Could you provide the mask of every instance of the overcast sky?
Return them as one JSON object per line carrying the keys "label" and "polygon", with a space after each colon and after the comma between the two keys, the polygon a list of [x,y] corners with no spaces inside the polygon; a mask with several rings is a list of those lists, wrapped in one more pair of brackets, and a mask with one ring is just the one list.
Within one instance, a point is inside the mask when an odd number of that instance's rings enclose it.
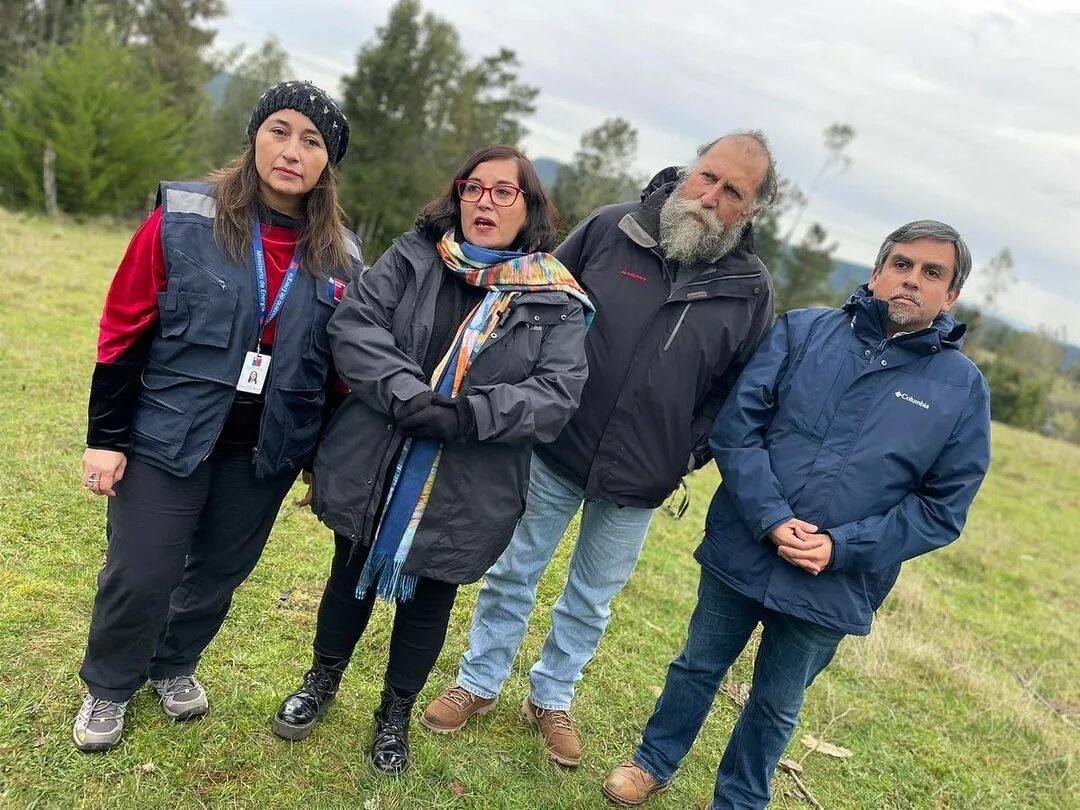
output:
{"label": "overcast sky", "polygon": [[[628,0],[534,0],[494,3],[477,0],[429,0],[424,7],[456,25],[467,52],[480,57],[506,45],[519,55],[522,79],[541,90],[524,146],[531,156],[569,160],[583,131],[614,115],[628,119],[639,131],[638,167],[643,174],[690,158],[696,145],[734,128],[761,128],[769,136],[782,173],[807,188],[825,157],[820,134],[834,120],[855,126],[851,171],[819,187],[805,221],[820,221],[839,244],[837,256],[869,265],[883,237],[900,223],[919,218],[937,218],[955,225],[971,246],[976,267],[962,297],[980,304],[978,269],[1005,245],[1013,251],[1017,281],[996,309],[1011,321],[1028,326],[1067,327],[1069,342],[1080,343],[1080,7],[1076,0],[853,2]],[[230,17],[220,23],[219,44],[254,46],[274,33],[290,55],[293,73],[338,94],[342,75],[352,72],[357,50],[385,20],[392,0],[229,0]]]}

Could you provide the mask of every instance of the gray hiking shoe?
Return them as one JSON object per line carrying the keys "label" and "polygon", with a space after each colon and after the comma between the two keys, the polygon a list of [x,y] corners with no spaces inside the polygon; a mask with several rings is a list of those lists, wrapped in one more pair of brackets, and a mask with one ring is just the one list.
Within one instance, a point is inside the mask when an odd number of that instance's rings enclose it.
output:
{"label": "gray hiking shoe", "polygon": [[124,723],[123,719],[129,701],[119,702],[96,698],[87,693],[76,717],[73,729],[73,740],[76,747],[82,752],[102,752],[110,750],[118,744],[122,735]]}
{"label": "gray hiking shoe", "polygon": [[163,679],[151,679],[150,683],[159,695],[162,708],[166,716],[173,721],[185,721],[200,717],[208,713],[208,701],[204,687],[191,675],[181,675]]}

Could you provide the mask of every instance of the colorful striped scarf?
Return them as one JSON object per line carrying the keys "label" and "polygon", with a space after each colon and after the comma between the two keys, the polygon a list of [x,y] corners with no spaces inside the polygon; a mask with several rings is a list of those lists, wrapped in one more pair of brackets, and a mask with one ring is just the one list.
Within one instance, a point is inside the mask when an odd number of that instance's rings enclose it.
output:
{"label": "colorful striped scarf", "polygon": [[[487,339],[521,292],[530,291],[561,291],[581,301],[586,310],[586,320],[590,322],[594,309],[588,297],[564,265],[548,253],[524,253],[492,250],[454,241],[453,232],[448,232],[436,246],[445,266],[471,285],[487,289],[488,293],[460,325],[449,350],[436,367],[430,383],[434,391],[449,397],[457,397],[466,373]],[[434,439],[417,438],[404,441],[372,548],[357,585],[356,596],[361,599],[374,583],[378,596],[388,601],[412,599],[418,576],[405,573],[404,569],[417,529],[425,511],[441,461],[442,443]]]}

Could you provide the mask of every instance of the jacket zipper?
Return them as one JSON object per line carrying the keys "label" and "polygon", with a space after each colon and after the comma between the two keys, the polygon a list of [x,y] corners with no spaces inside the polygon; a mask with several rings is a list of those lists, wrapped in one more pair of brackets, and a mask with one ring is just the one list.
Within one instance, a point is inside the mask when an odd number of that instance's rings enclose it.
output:
{"label": "jacket zipper", "polygon": [[[270,395],[269,378],[264,383],[265,392],[263,412],[260,417],[260,424],[256,444],[252,449],[252,467],[257,467],[260,452],[260,448],[267,411],[267,401]],[[217,282],[223,290],[227,289],[225,282],[195,260],[178,250],[177,251],[207,276]],[[217,429],[212,442],[206,455],[203,460],[207,460],[213,452],[227,421],[229,410],[227,409],[225,415]],[[258,323],[259,319],[258,306],[256,306],[254,333],[254,341],[258,347],[260,337]],[[232,392],[235,399],[235,384]],[[282,316],[285,311],[282,307]]]}
{"label": "jacket zipper", "polygon": [[692,302],[687,302],[680,315],[674,328],[663,347],[663,352],[667,351],[684,321],[688,311],[692,304]]}
{"label": "jacket zipper", "polygon": [[187,254],[178,248],[174,248],[177,254],[183,257],[204,275],[213,281],[223,290],[227,289],[226,282],[212,272],[201,263],[197,261]]}

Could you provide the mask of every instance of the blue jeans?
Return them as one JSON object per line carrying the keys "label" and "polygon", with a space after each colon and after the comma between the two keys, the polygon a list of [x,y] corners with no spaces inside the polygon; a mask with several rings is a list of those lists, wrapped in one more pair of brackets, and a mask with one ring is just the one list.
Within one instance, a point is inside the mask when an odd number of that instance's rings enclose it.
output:
{"label": "blue jeans", "polygon": [[[469,647],[461,658],[457,683],[478,697],[496,698],[508,678],[535,603],[537,584],[583,499],[583,490],[533,454],[527,506],[508,547],[486,575],[477,600],[469,637]],[[610,603],[629,579],[640,553],[653,510],[618,506],[608,501],[585,501],[576,545],[569,566],[568,579],[553,610],[551,629],[545,640],[540,660],[532,667],[530,696],[536,707],[569,710],[582,670],[595,653],[610,616]]]}
{"label": "blue jeans", "polygon": [[766,807],[770,798],[770,780],[794,730],[807,688],[831,660],[844,634],[767,608],[732,589],[707,570],[702,569],[697,604],[689,625],[686,646],[670,666],[664,688],[644,731],[633,761],[661,782],[669,781],[693,743],[709,711],[725,673],[744,648],[759,622],[764,629],[755,661],[751,691],[737,721],[719,767],[711,810],[746,810]]}

